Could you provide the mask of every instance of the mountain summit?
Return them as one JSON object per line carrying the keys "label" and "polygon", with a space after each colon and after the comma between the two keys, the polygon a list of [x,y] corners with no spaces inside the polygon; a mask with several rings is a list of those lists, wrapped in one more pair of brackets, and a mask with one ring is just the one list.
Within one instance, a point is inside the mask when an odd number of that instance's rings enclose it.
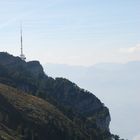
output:
{"label": "mountain summit", "polygon": [[0,140],[57,140],[111,140],[111,136],[109,128],[110,118],[109,110],[104,105],[96,96],[89,92],[85,90],[80,88],[74,83],[66,79],[62,78],[58,78],[54,79],[50,77],[45,74],[41,65],[38,61],[33,61],[27,62],[23,61],[20,57],[15,57],[7,53],[1,52],[0,55]]}

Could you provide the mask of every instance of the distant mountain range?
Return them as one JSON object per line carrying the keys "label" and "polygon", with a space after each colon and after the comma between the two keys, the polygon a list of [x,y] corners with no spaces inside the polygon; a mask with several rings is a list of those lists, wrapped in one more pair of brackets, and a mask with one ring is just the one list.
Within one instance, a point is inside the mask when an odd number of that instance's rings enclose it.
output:
{"label": "distant mountain range", "polygon": [[139,92],[140,94],[140,61],[135,61],[124,64],[114,63],[103,63],[94,65],[89,67],[79,66],[73,66],[57,64],[47,64],[43,67],[45,67],[45,72],[54,77],[65,77],[75,82],[81,87],[87,89],[92,92],[97,96],[109,107],[111,114],[112,121],[111,124],[111,130],[116,133],[120,134],[123,137],[127,138],[132,139],[132,137],[139,133],[140,127],[137,123],[140,122],[140,117],[139,119],[140,114],[139,109],[140,97]]}
{"label": "distant mountain range", "polygon": [[0,52],[0,140],[111,140],[113,139],[118,140],[118,136],[110,134],[109,123],[110,125],[110,114],[108,108],[94,95],[92,93],[82,89],[74,83],[64,78],[53,78],[48,76],[44,73],[43,68],[38,61],[34,61],[26,62],[22,60],[18,57],[15,57],[7,53]]}

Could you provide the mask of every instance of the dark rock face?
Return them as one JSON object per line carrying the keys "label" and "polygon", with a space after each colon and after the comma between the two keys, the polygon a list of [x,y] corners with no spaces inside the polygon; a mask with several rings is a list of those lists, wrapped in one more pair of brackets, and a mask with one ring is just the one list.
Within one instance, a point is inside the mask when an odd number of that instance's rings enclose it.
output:
{"label": "dark rock face", "polygon": [[[100,128],[104,131],[109,131],[109,125],[111,120],[108,108],[104,106],[98,98],[91,93],[82,89],[81,90],[78,86],[66,79],[60,78],[56,78],[54,81],[54,86],[52,92],[48,93],[50,92],[46,93],[49,94],[48,96],[54,99],[55,99],[55,101],[59,102],[59,105],[64,106],[70,110],[75,114],[78,116],[81,116],[87,119],[88,120],[92,118],[94,118],[93,122],[95,126],[95,122],[96,124],[96,126]],[[88,124],[87,127],[88,129]],[[90,122],[91,124],[91,121]]]}
{"label": "dark rock face", "polygon": [[5,52],[0,52],[0,64],[3,65],[7,65],[11,64],[9,65],[14,64],[22,61],[20,59],[19,57],[14,57],[11,55]]}
{"label": "dark rock face", "polygon": [[40,63],[38,62],[40,61],[31,61],[27,63],[27,66],[29,70],[33,75],[34,73],[34,76],[38,76],[42,74],[44,74],[43,69]]}
{"label": "dark rock face", "polygon": [[[69,120],[71,125],[68,125],[67,130],[63,135],[61,132],[61,140],[73,140],[71,139],[88,140],[90,136],[90,140],[105,140],[105,139],[109,140],[111,135],[109,131],[110,116],[108,108],[104,106],[98,98],[91,93],[80,88],[75,84],[68,80],[63,78],[58,78],[54,79],[45,75],[42,67],[38,61],[25,62],[18,57],[15,57],[6,53],[0,53],[0,83],[2,83],[9,86],[25,92],[34,96],[39,97],[37,102],[42,98],[57,108],[57,110],[61,112],[66,120]],[[41,117],[41,123],[43,127],[39,127],[38,124],[34,123],[34,118],[30,117],[34,115],[36,108],[40,113],[45,111],[37,109],[40,109],[33,104],[32,104],[30,108],[26,109],[26,104],[24,101],[23,107],[27,111],[24,115],[24,111],[20,112],[17,107],[13,109],[9,106],[4,109],[9,108],[9,111],[15,112],[14,114],[18,113],[17,116],[20,116],[20,123],[24,122],[21,116],[27,117],[32,123],[26,122],[30,124],[31,128],[28,126],[29,129],[33,129],[35,127],[40,128],[34,132],[40,135],[45,135],[40,133],[46,131],[56,128],[52,135],[59,133],[60,134],[59,127],[58,128],[52,123],[48,126],[43,120],[43,123]],[[76,135],[71,129],[73,124],[73,128],[76,128]],[[55,117],[51,121],[55,123],[59,126],[59,125],[59,123],[54,121]],[[29,96],[29,98],[25,100],[32,100]],[[12,129],[17,130],[18,124],[17,127]],[[57,139],[55,138],[48,139],[50,140]],[[15,98],[19,95],[16,93]],[[15,106],[12,101],[13,108]],[[75,135],[72,139],[71,135]],[[60,129],[64,129],[66,127],[62,126],[64,127]],[[36,140],[35,136],[33,140]],[[46,140],[43,137],[42,140]],[[30,116],[27,115],[29,112]],[[9,103],[7,101],[6,105]],[[40,115],[38,113],[36,116]],[[10,128],[12,125],[10,123]],[[40,130],[41,132],[36,132]],[[16,99],[19,100],[19,98]],[[9,114],[9,112],[6,113]],[[31,133],[33,132],[28,132]]]}
{"label": "dark rock face", "polygon": [[35,76],[38,76],[40,74],[44,74],[43,69],[43,68],[39,62],[40,61],[31,61],[26,63],[26,62],[22,60],[18,57],[13,57],[15,56],[10,55],[7,53],[0,52],[0,65],[7,67],[9,69],[10,67],[10,71],[16,70],[20,70],[21,73],[23,70],[27,70],[25,71],[29,72]]}
{"label": "dark rock face", "polygon": [[[70,106],[72,107],[79,112],[79,113],[85,115],[83,116],[88,116],[93,115],[96,110],[99,110],[103,105],[98,98],[93,95],[93,94],[89,92],[84,90],[85,89],[80,89],[78,86],[71,82],[66,79],[60,78],[56,78],[55,80],[55,84],[54,89],[55,89],[52,96],[56,96],[57,93],[57,100],[59,100],[62,104],[66,106]],[[60,91],[62,92],[59,92]],[[64,98],[61,98],[62,97]]]}

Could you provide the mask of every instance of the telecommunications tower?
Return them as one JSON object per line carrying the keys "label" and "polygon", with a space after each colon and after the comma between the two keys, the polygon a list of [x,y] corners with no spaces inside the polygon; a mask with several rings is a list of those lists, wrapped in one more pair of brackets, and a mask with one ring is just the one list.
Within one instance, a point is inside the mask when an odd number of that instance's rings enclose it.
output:
{"label": "telecommunications tower", "polygon": [[23,44],[22,31],[22,25],[21,23],[20,30],[20,35],[21,39],[20,37],[21,44],[20,48],[21,46],[21,51],[20,58],[25,61],[26,59],[25,55],[23,53]]}

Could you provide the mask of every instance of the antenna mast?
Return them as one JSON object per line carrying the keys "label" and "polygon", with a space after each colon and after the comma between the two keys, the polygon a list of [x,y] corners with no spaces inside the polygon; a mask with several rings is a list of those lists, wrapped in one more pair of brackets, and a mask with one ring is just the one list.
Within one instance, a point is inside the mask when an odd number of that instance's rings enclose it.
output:
{"label": "antenna mast", "polygon": [[20,58],[25,61],[26,59],[25,55],[23,53],[23,45],[22,32],[22,23],[20,26],[20,33],[21,39],[20,37],[21,45],[21,51]]}

